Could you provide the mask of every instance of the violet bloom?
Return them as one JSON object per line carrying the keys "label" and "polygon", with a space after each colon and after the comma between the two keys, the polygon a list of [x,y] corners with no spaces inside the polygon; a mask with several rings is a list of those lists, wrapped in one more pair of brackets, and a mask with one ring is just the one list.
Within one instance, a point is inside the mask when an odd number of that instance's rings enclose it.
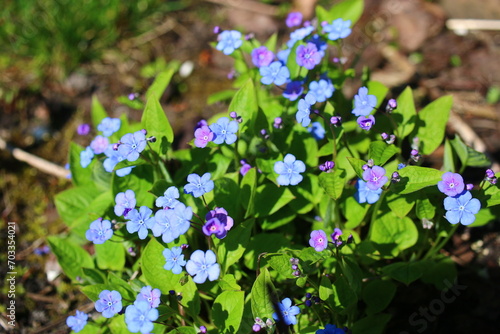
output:
{"label": "violet bloom", "polygon": [[303,17],[302,13],[298,12],[290,12],[287,17],[285,22],[286,22],[287,27],[291,28],[292,27],[296,26],[300,26],[300,25],[302,21]]}
{"label": "violet bloom", "polygon": [[376,190],[381,188],[384,184],[388,182],[388,178],[385,175],[385,170],[383,167],[377,166],[373,166],[373,167],[366,169],[363,173],[363,179],[367,182],[366,186],[371,190]]}
{"label": "violet bloom", "polygon": [[125,311],[125,322],[129,331],[133,333],[141,332],[143,334],[149,333],[154,330],[154,325],[153,321],[157,320],[159,316],[159,312],[156,308],[152,308],[147,302],[143,301],[136,301],[132,305],[128,305]]}
{"label": "violet bloom", "polygon": [[116,195],[115,200],[116,205],[114,207],[114,213],[118,216],[126,216],[129,211],[135,208],[136,204],[136,200],[134,191],[129,189],[124,192],[121,192]]}
{"label": "violet bloom", "polygon": [[322,251],[327,248],[328,244],[328,242],[326,234],[323,230],[315,230],[310,233],[310,238],[309,243],[311,247],[312,247],[318,252]]}
{"label": "violet bloom", "polygon": [[354,96],[354,108],[351,112],[356,116],[368,116],[371,112],[377,105],[377,100],[376,96],[372,95],[368,95],[368,87],[359,87],[358,94]]}
{"label": "violet bloom", "polygon": [[296,50],[296,61],[299,66],[302,66],[309,70],[313,69],[315,66],[321,62],[321,54],[318,50],[315,44],[311,43],[307,43],[307,45],[299,45]]}
{"label": "violet bloom", "polygon": [[108,220],[104,220],[100,218],[91,223],[89,228],[86,232],[86,236],[87,240],[91,241],[95,244],[102,244],[113,236],[113,232],[111,222]]}
{"label": "violet bloom", "polygon": [[334,243],[336,247],[339,247],[341,244],[342,246],[341,234],[342,236],[342,230],[338,228],[335,228],[333,233],[331,235],[332,242]]}
{"label": "violet bloom", "polygon": [[452,224],[460,223],[463,225],[468,225],[472,224],[475,220],[475,214],[477,214],[481,208],[481,204],[479,200],[473,197],[469,191],[463,191],[460,195],[452,197],[450,196],[444,199],[444,207],[447,211],[445,216],[448,221]]}
{"label": "violet bloom", "polygon": [[292,48],[297,41],[301,41],[302,40],[313,32],[316,29],[312,26],[306,26],[296,30],[291,33],[290,34],[290,39],[287,43],[287,48]]}
{"label": "violet bloom", "polygon": [[360,128],[367,131],[370,130],[375,123],[375,119],[373,115],[370,115],[366,116],[360,116],[357,118],[357,122]]}
{"label": "violet bloom", "polygon": [[460,194],[464,191],[465,187],[464,181],[462,176],[457,173],[447,172],[442,175],[442,180],[437,183],[438,189],[446,195],[451,197],[456,196]]}
{"label": "violet bloom", "polygon": [[204,234],[208,236],[212,234],[215,234],[217,238],[221,239],[225,237],[227,233],[234,225],[234,221],[231,217],[227,215],[227,211],[223,208],[218,207],[213,210],[207,213],[205,218],[207,221],[205,225],[203,226],[203,230]]}
{"label": "violet bloom", "polygon": [[214,134],[210,129],[208,126],[204,125],[199,128],[195,130],[194,136],[195,136],[194,144],[196,147],[203,148],[211,141],[213,140]]}
{"label": "violet bloom", "polygon": [[158,307],[160,303],[161,292],[158,288],[154,289],[153,290],[151,286],[146,286],[142,288],[141,287],[140,293],[137,295],[136,300],[139,301],[145,301],[149,303],[152,308],[156,308]]}
{"label": "violet bloom", "polygon": [[267,66],[270,65],[274,58],[274,53],[271,51],[265,46],[260,46],[260,47],[253,49],[251,53],[251,57],[253,64],[257,67]]}
{"label": "violet bloom", "polygon": [[98,135],[94,139],[90,144],[90,146],[95,154],[99,154],[104,153],[109,144],[109,140],[106,137]]}
{"label": "violet bloom", "polygon": [[302,94],[303,90],[302,81],[289,81],[291,82],[287,83],[286,87],[282,94],[283,96],[284,97],[291,101],[294,101]]}
{"label": "violet bloom", "polygon": [[87,135],[90,131],[90,125],[85,123],[81,124],[77,127],[77,133],[80,135]]}
{"label": "violet bloom", "polygon": [[246,175],[246,174],[252,167],[251,165],[245,162],[240,169],[240,173],[242,176]]}
{"label": "violet bloom", "polygon": [[193,277],[193,281],[199,284],[204,283],[207,279],[213,281],[219,278],[220,272],[220,265],[216,261],[216,254],[211,250],[207,250],[205,253],[201,250],[197,250],[193,252],[189,260],[186,265],[186,271]]}

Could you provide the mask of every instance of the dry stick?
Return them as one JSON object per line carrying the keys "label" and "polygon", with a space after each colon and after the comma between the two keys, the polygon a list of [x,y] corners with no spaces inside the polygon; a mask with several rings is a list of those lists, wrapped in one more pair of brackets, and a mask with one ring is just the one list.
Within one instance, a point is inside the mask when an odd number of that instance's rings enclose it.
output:
{"label": "dry stick", "polygon": [[26,162],[33,167],[45,173],[56,176],[62,178],[66,178],[69,173],[69,171],[62,167],[46,160],[36,156],[18,148],[9,146],[2,137],[0,140],[0,149],[10,151],[14,158],[20,161]]}

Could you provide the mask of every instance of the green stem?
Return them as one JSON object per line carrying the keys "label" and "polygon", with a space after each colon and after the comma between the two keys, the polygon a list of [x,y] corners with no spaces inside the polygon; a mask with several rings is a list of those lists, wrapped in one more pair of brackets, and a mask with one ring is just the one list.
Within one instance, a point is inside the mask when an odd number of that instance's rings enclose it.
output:
{"label": "green stem", "polygon": [[453,226],[453,227],[445,238],[438,243],[436,242],[434,245],[424,257],[423,259],[427,259],[433,256],[440,250],[444,247],[451,237],[451,236],[455,234],[455,233],[458,228],[459,224],[457,224]]}

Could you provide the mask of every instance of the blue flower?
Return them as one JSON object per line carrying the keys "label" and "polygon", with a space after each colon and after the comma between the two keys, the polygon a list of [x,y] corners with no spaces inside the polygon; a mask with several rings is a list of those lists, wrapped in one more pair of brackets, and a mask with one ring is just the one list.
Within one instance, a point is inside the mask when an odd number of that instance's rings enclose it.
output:
{"label": "blue flower", "polygon": [[339,18],[335,20],[330,24],[327,24],[323,26],[323,31],[328,34],[328,39],[334,41],[332,40],[336,40],[340,38],[345,38],[351,34],[351,28],[350,30],[351,23],[350,19],[345,21],[341,18]]}
{"label": "blue flower", "polygon": [[107,137],[97,135],[94,139],[90,144],[90,146],[95,154],[100,154],[104,152],[109,144],[109,141]]}
{"label": "blue flower", "polygon": [[305,45],[299,45],[296,50],[296,61],[299,66],[302,66],[309,70],[311,70],[317,65],[321,62],[322,54],[318,50],[316,45],[312,43],[308,43]]}
{"label": "blue flower", "polygon": [[302,94],[303,90],[302,82],[300,81],[291,81],[289,82],[288,82],[285,89],[282,94],[283,96],[291,101],[294,101]]}
{"label": "blue flower", "polygon": [[325,328],[326,329],[323,329],[317,330],[315,334],[345,334],[345,332],[343,329],[339,328],[338,329],[335,325],[329,324],[327,324]]}
{"label": "blue flower", "polygon": [[292,306],[292,302],[290,298],[284,298],[281,303],[277,302],[277,306],[279,314],[275,312],[272,316],[276,321],[283,321],[287,325],[295,325],[297,322],[296,315],[300,314],[300,308],[297,306]]}
{"label": "blue flower", "polygon": [[121,124],[121,120],[117,118],[115,118],[105,117],[97,127],[98,130],[102,132],[105,137],[108,137],[120,129]]}
{"label": "blue flower", "polygon": [[145,206],[141,206],[139,210],[135,209],[131,210],[127,215],[127,219],[130,219],[126,224],[127,231],[130,233],[138,232],[139,239],[143,240],[147,237],[148,229],[151,229],[155,223],[154,217],[151,218],[152,210]]}
{"label": "blue flower", "polygon": [[234,120],[231,120],[227,117],[220,117],[216,123],[210,125],[209,128],[215,135],[212,141],[216,144],[220,144],[225,143],[229,145],[234,143],[237,139],[236,133],[238,132],[238,122]]}
{"label": "blue flower", "polygon": [[[118,151],[113,149],[114,144],[112,144],[108,146],[108,147],[104,152],[104,154],[108,157],[103,161],[103,166],[106,171],[110,173],[113,172],[113,171],[117,164],[125,159]],[[120,177],[126,176],[127,175],[131,173],[133,166],[130,167],[126,167],[116,170],[116,175]]]}
{"label": "blue flower", "polygon": [[66,319],[66,323],[68,327],[69,327],[76,333],[77,333],[83,329],[87,323],[88,317],[89,316],[85,313],[77,310],[75,316],[70,316]]}
{"label": "blue flower", "polygon": [[184,186],[184,192],[187,194],[191,194],[195,197],[199,197],[206,193],[210,192],[214,187],[214,182],[210,179],[211,175],[210,173],[206,173],[201,177],[195,173],[188,175],[187,180],[189,183]]}
{"label": "blue flower", "polygon": [[298,41],[302,40],[313,32],[315,28],[311,25],[312,26],[303,27],[296,30],[291,33],[290,34],[290,39],[287,43],[287,48],[292,48],[294,44]]}
{"label": "blue flower", "polygon": [[475,220],[475,214],[477,214],[481,208],[481,204],[479,200],[473,197],[469,191],[465,191],[460,194],[454,197],[448,197],[444,199],[444,206],[447,211],[445,215],[446,219],[452,224],[460,223],[463,225],[468,225],[472,224]]}
{"label": "blue flower", "polygon": [[313,122],[311,125],[311,127],[307,128],[308,132],[317,140],[320,140],[324,138],[326,133],[325,129],[323,127],[320,122]]}
{"label": "blue flower", "polygon": [[193,252],[189,260],[186,265],[186,271],[192,276],[194,282],[200,284],[205,282],[207,278],[211,281],[215,280],[219,277],[220,273],[220,266],[216,261],[216,257],[215,253],[211,250],[207,250],[205,253],[201,250],[197,250]]}
{"label": "blue flower", "polygon": [[260,67],[259,72],[262,77],[260,82],[263,84],[268,85],[273,83],[278,86],[286,83],[290,76],[290,72],[289,72],[288,68],[279,61],[275,61],[269,65]]}
{"label": "blue flower", "polygon": [[186,233],[190,226],[190,220],[192,217],[192,207],[186,207],[183,203],[179,202],[173,209],[167,210],[161,210],[157,211],[154,218],[155,222],[151,229],[155,237],[162,236],[162,240],[166,243],[171,242],[183,234]]}
{"label": "blue flower", "polygon": [[99,299],[95,303],[95,308],[98,312],[102,312],[102,315],[106,318],[110,318],[122,310],[122,297],[119,292],[114,290],[112,291],[107,290],[103,290],[99,295]]}
{"label": "blue flower", "polygon": [[216,49],[223,52],[224,54],[229,55],[231,54],[242,45],[242,34],[238,31],[232,30],[224,31],[218,35],[218,43]]}
{"label": "blue flower", "polygon": [[118,147],[118,151],[120,155],[126,159],[131,162],[136,161],[139,157],[140,153],[146,148],[147,143],[145,135],[143,131],[137,131],[137,132],[124,135],[120,140],[120,144]]}
{"label": "blue flower", "polygon": [[144,286],[140,291],[136,298],[136,301],[145,301],[149,303],[152,308],[154,308],[158,307],[160,303],[161,292],[158,288],[154,289],[153,290],[151,286]]}
{"label": "blue flower", "polygon": [[166,208],[170,208],[171,209],[175,207],[177,203],[179,203],[178,199],[180,195],[178,190],[175,186],[171,186],[164,192],[164,196],[161,196],[156,199],[155,204],[158,207]]}
{"label": "blue flower", "polygon": [[382,188],[377,188],[379,189],[373,190],[371,189],[366,186],[366,182],[361,179],[358,179],[358,181],[356,185],[357,191],[354,195],[354,196],[358,203],[364,203],[373,204],[378,201],[382,192]]}
{"label": "blue flower", "polygon": [[141,332],[143,334],[149,333],[153,330],[154,326],[153,321],[157,320],[159,316],[158,310],[156,308],[152,308],[148,302],[140,300],[138,301],[136,300],[133,305],[128,306],[125,311],[125,322],[129,331],[133,333]]}
{"label": "blue flower", "polygon": [[354,108],[351,112],[356,116],[368,116],[371,112],[376,106],[377,100],[376,96],[372,95],[368,95],[368,87],[362,87],[358,89],[358,94],[354,96]]}
{"label": "blue flower", "polygon": [[173,248],[169,249],[168,248],[163,251],[163,256],[165,257],[166,263],[163,269],[170,270],[175,274],[180,274],[182,271],[182,267],[186,266],[186,262],[184,259],[184,254],[183,256],[182,251],[181,247],[171,247]]}
{"label": "blue flower", "polygon": [[126,216],[129,211],[135,208],[136,204],[136,200],[134,191],[129,189],[124,192],[122,192],[118,193],[115,197],[115,201],[116,205],[114,207],[114,213],[118,216]]}
{"label": "blue flower", "polygon": [[108,220],[104,220],[100,218],[91,223],[89,230],[86,231],[86,236],[87,240],[91,241],[95,244],[101,244],[112,237],[113,233],[111,226],[111,222]]}
{"label": "blue flower", "polygon": [[291,49],[286,49],[278,52],[276,56],[277,56],[278,60],[284,64],[286,64],[290,53],[291,51]]}
{"label": "blue flower", "polygon": [[315,104],[316,103],[316,99],[314,95],[307,93],[304,99],[300,99],[298,105],[298,110],[296,114],[296,118],[297,122],[301,123],[304,127],[306,127],[310,124],[311,120],[310,121],[311,106]]}
{"label": "blue flower", "polygon": [[306,39],[305,42],[315,44],[318,50],[318,51],[321,55],[323,57],[325,53],[324,52],[327,48],[327,42],[317,34],[314,35]]}
{"label": "blue flower", "polygon": [[94,153],[91,147],[86,147],[86,149],[80,152],[80,163],[82,168],[85,168],[89,166],[94,156]]}
{"label": "blue flower", "polygon": [[333,95],[334,90],[335,90],[333,85],[329,80],[321,79],[318,81],[312,81],[309,85],[309,93],[313,93],[316,98],[317,103],[318,102],[324,102]]}
{"label": "blue flower", "polygon": [[277,179],[278,184],[283,186],[292,185],[296,185],[302,181],[303,176],[299,174],[305,171],[305,165],[301,160],[296,160],[295,156],[291,154],[287,154],[284,159],[284,161],[277,161],[274,165],[274,171],[279,175]]}
{"label": "blue flower", "polygon": [[173,210],[168,210],[172,212],[171,219],[180,236],[181,235],[185,234],[188,230],[190,226],[190,220],[192,219],[193,213],[192,208],[189,206],[186,207],[183,203],[178,203]]}

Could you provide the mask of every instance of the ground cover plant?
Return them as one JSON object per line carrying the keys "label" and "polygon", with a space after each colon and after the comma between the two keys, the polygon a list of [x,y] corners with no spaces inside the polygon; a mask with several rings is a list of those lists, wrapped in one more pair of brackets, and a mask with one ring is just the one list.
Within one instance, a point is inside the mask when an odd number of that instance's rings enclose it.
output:
{"label": "ground cover plant", "polygon": [[[417,112],[410,87],[393,99],[387,96],[389,89],[365,76],[353,99],[343,95],[342,86],[357,74],[345,65],[341,46],[363,11],[363,1],[345,0],[328,9],[317,7],[315,20],[304,22],[299,13],[291,13],[286,20],[291,32],[286,42],[279,46],[277,34],[263,42],[241,32],[215,27],[214,48],[235,59],[234,90],[213,94],[211,101],[230,100],[227,109],[195,127],[190,149],[173,150],[173,130],[158,100],[179,66],[173,61],[145,93],[120,99],[127,106],[143,111],[141,123],[129,123],[125,117],[110,118],[96,98],[92,106],[93,125],[77,129],[89,139],[87,148],[72,144],[70,151],[70,171],[74,186],[55,197],[59,213],[70,229],[68,234],[47,238],[66,275],[92,300],[101,316],[93,318],[77,310],[66,319],[71,330],[82,333],[247,333],[252,332],[273,333],[381,333],[392,315],[387,311],[398,286],[420,280],[442,290],[457,276],[453,262],[439,252],[460,225],[482,225],[492,220],[491,208],[500,203],[500,193],[488,158],[465,145],[459,138],[445,139],[445,127],[453,101],[443,96]],[[445,152],[442,169],[424,166],[425,159],[444,142]],[[474,186],[462,172],[468,167],[485,167],[485,180]]]}

